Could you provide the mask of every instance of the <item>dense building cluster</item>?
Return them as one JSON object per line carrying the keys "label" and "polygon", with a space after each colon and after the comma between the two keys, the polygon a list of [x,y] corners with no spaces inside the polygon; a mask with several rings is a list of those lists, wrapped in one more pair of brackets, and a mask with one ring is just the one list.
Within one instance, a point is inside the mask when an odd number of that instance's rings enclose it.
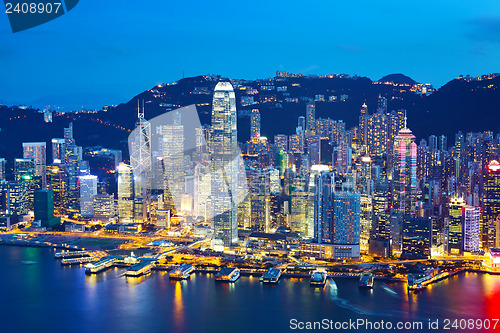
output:
{"label": "dense building cluster", "polygon": [[[256,107],[238,116],[250,116],[250,136],[247,142],[237,143],[237,117],[235,93],[230,82],[221,82],[215,87],[210,125],[199,124],[191,133],[180,111],[171,111],[171,121],[159,124],[145,120],[143,108],[138,107],[137,126],[130,139],[130,163],[123,163],[121,151],[97,147],[85,150],[76,145],[71,124],[64,131],[64,138],[52,138],[52,163],[47,163],[45,142],[23,142],[23,158],[15,159],[12,173],[6,172],[6,159],[0,159],[0,222],[5,229],[19,222],[33,221],[31,228],[56,228],[62,221],[103,225],[109,230],[141,229],[137,225],[149,224],[161,228],[204,226],[203,236],[212,237],[212,247],[241,246],[241,233],[253,233],[253,239],[271,240],[294,238],[293,249],[303,255],[335,259],[359,258],[364,253],[386,257],[427,258],[432,254],[451,255],[477,254],[499,246],[500,183],[499,136],[491,132],[456,134],[454,139],[433,135],[418,142],[409,127],[406,110],[390,110],[386,97],[379,96],[377,105],[361,105],[358,125],[348,129],[343,121],[316,117],[316,102],[326,101],[320,95],[305,101],[304,115],[298,117],[295,131],[287,134],[277,134],[271,139],[261,135],[261,113]],[[253,105],[252,101],[242,98],[242,105]],[[90,169],[103,171],[99,176]]]}

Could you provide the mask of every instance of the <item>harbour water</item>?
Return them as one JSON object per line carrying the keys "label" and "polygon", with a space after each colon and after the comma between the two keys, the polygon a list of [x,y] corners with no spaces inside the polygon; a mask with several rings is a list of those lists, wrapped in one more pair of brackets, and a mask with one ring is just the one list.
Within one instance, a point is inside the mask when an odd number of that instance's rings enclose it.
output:
{"label": "harbour water", "polygon": [[[0,294],[1,332],[9,333],[34,332],[145,332],[286,332],[307,330],[291,329],[291,320],[296,319],[295,324],[327,320],[338,322],[362,319],[368,322],[423,322],[422,329],[392,330],[399,332],[500,332],[500,322],[494,330],[468,328],[444,330],[445,319],[500,319],[500,276],[470,273],[465,273],[434,284],[417,294],[407,292],[404,283],[385,283],[376,279],[373,289],[359,289],[357,279],[335,279],[336,288],[328,281],[324,288],[311,288],[308,279],[281,278],[277,285],[261,284],[258,277],[243,276],[235,283],[216,283],[213,274],[194,273],[188,281],[170,281],[167,272],[154,271],[145,277],[125,277],[125,269],[111,269],[96,275],[86,275],[83,267],[73,267],[61,266],[52,249],[11,247],[3,246],[0,250]],[[438,330],[427,327],[429,321],[439,320]],[[365,327],[357,329],[356,332],[376,332]],[[351,332],[356,330],[344,329],[330,331]]]}

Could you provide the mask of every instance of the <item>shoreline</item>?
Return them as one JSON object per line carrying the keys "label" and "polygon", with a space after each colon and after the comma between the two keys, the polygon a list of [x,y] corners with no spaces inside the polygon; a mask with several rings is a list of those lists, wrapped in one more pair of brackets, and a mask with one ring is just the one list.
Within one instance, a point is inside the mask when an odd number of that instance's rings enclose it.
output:
{"label": "shoreline", "polygon": [[[37,241],[22,240],[10,241],[6,241],[0,238],[0,245],[7,246],[29,247],[36,248],[48,248],[68,250],[86,251],[86,249],[75,246],[53,245],[47,244]],[[464,268],[457,274],[466,273],[474,273],[494,275],[500,275],[500,271],[496,272],[469,268]],[[359,279],[360,274],[356,274],[348,273],[350,274],[329,273],[328,278]],[[386,276],[375,275],[373,279],[384,281],[406,283],[406,279],[398,278],[393,278]],[[310,274],[304,273],[295,273],[283,272],[281,276],[291,278],[306,278],[310,277]],[[243,276],[254,276],[261,277],[265,272],[260,272],[250,271],[244,268],[240,268],[240,274]],[[219,271],[215,269],[208,269],[198,268],[194,270],[197,273],[207,273],[214,274]],[[171,266],[160,265],[153,268],[156,271],[167,271],[171,270]],[[129,266],[118,265],[119,268],[124,268]]]}

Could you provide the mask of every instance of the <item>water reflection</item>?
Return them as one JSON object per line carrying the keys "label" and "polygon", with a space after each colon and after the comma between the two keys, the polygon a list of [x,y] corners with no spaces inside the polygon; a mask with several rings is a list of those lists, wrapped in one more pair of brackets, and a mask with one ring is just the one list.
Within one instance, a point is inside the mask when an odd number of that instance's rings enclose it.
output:
{"label": "water reflection", "polygon": [[185,322],[184,313],[184,304],[183,300],[182,283],[185,281],[175,281],[175,285],[173,303],[173,315],[174,323],[177,328],[185,326],[184,325],[184,320]]}
{"label": "water reflection", "polygon": [[150,273],[136,277],[130,276],[125,276],[126,282],[128,284],[132,286],[134,286],[144,282],[150,279],[152,274]]}

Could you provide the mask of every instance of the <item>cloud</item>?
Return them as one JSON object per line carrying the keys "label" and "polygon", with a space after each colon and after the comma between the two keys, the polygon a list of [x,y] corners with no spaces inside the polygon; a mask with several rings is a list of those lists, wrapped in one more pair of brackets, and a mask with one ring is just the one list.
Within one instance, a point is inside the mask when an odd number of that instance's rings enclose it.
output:
{"label": "cloud", "polygon": [[486,42],[495,43],[500,43],[500,17],[487,16],[477,17],[477,18],[466,21],[466,24],[472,29],[466,32],[466,37],[474,41]]}

